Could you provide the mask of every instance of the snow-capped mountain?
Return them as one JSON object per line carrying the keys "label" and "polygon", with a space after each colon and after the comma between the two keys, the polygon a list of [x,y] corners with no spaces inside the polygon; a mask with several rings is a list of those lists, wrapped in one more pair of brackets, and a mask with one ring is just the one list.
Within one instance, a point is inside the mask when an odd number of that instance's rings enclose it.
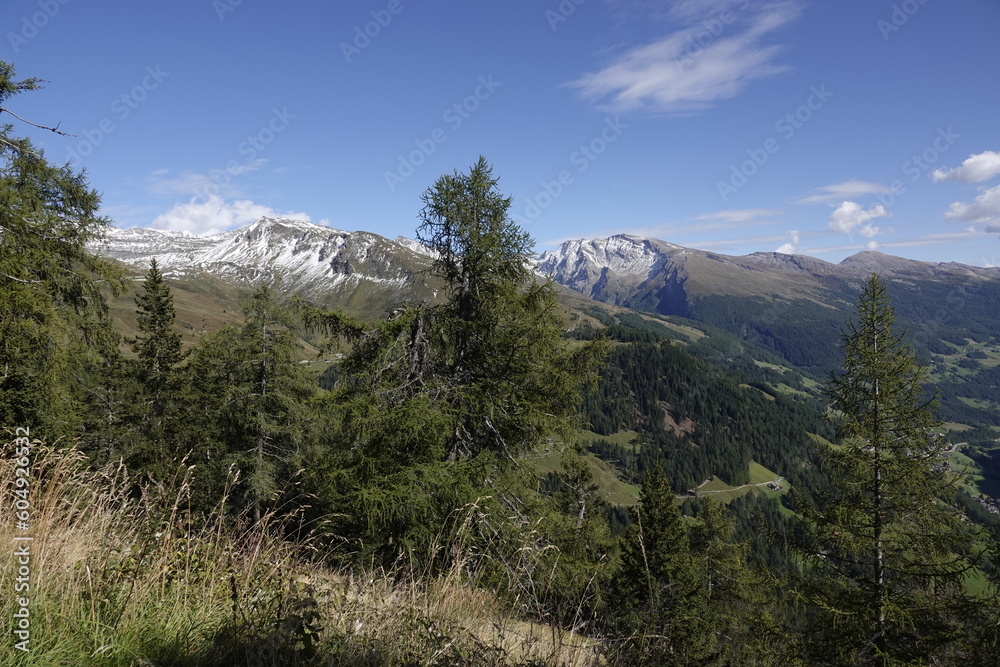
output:
{"label": "snow-capped mountain", "polygon": [[321,300],[336,294],[339,300],[355,300],[370,292],[379,301],[424,297],[429,291],[423,273],[431,263],[431,251],[417,242],[402,238],[392,241],[376,234],[361,231],[348,232],[301,221],[266,217],[246,227],[204,237],[182,233],[142,229],[110,230],[105,240],[93,246],[94,251],[143,270],[155,259],[165,275],[178,278],[207,274],[237,283],[254,285],[265,282],[282,290]]}
{"label": "snow-capped mountain", "polygon": [[850,293],[873,271],[898,283],[932,281],[960,281],[972,284],[1000,280],[1000,269],[975,267],[952,263],[933,263],[910,260],[871,251],[860,252],[836,264],[808,256],[761,252],[743,256],[730,256],[683,247],[660,240],[623,234],[606,238],[568,241],[536,258],[538,273],[550,276],[557,282],[596,300],[666,314],[689,315],[695,301],[708,296],[774,299],[789,301],[804,299],[822,303],[851,300]]}

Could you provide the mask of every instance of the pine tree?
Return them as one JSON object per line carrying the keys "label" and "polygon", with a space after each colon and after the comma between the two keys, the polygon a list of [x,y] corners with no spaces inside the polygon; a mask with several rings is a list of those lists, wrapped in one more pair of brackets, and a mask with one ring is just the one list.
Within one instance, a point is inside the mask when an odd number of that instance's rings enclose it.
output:
{"label": "pine tree", "polygon": [[941,425],[934,414],[935,398],[927,396],[923,386],[927,371],[894,327],[894,314],[884,282],[874,274],[865,284],[858,301],[856,316],[843,335],[845,354],[842,372],[831,375],[827,388],[842,444],[824,453],[824,468],[833,483],[830,492],[819,493],[814,503],[800,501],[802,538],[797,548],[805,558],[803,565],[815,588],[806,590],[810,600],[824,610],[823,619],[833,631],[822,650],[828,658],[833,650],[842,651],[842,660],[856,664],[914,664],[932,654],[957,631],[948,609],[964,600],[964,576],[971,566],[965,555],[970,540],[957,511],[943,502],[952,497],[955,478],[947,469],[947,443],[935,430]]}
{"label": "pine tree", "polygon": [[267,286],[260,286],[244,308],[246,319],[241,327],[226,327],[209,336],[197,349],[192,364],[196,398],[207,422],[203,430],[203,447],[215,447],[215,452],[200,455],[218,462],[237,464],[244,482],[242,492],[245,506],[252,507],[256,519],[298,466],[303,433],[307,430],[308,402],[317,389],[316,380],[294,358],[297,342],[293,334],[294,320]]}
{"label": "pine tree", "polygon": [[616,577],[615,606],[620,618],[620,629],[630,636],[624,652],[633,654],[633,659],[644,664],[681,665],[695,664],[712,652],[714,641],[705,617],[707,587],[690,547],[689,532],[661,467],[658,463],[643,479],[639,508],[636,514],[636,525],[622,547],[622,566]]}

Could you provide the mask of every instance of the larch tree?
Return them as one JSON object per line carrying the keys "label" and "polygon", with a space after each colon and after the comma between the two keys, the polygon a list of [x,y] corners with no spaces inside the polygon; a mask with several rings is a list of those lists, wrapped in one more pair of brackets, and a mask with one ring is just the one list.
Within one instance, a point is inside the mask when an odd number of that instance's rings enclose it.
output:
{"label": "larch tree", "polygon": [[417,238],[433,252],[431,279],[444,282],[444,302],[402,308],[375,324],[360,323],[340,312],[306,311],[306,322],[333,338],[342,337],[352,344],[329,400],[333,423],[326,429],[339,464],[330,473],[331,486],[360,524],[351,528],[369,536],[368,544],[395,543],[413,530],[428,538],[455,507],[470,501],[515,465],[516,458],[547,435],[571,425],[583,383],[593,376],[602,343],[572,349],[564,342],[562,323],[551,282],[537,280],[527,265],[533,241],[508,215],[512,199],[501,194],[489,164],[482,157],[468,172],[442,176],[424,193]]}
{"label": "larch tree", "polygon": [[244,307],[245,321],[240,327],[227,326],[208,336],[196,350],[192,363],[194,394],[208,420],[202,438],[208,437],[207,446],[215,448],[215,453],[201,456],[237,465],[243,479],[242,494],[245,506],[252,508],[255,518],[259,519],[265,507],[297,468],[303,434],[306,430],[309,400],[318,388],[315,378],[295,359],[294,320],[268,287],[260,286]]}
{"label": "larch tree", "polygon": [[946,503],[953,495],[956,476],[948,470],[948,442],[939,434],[934,399],[925,389],[926,370],[894,326],[894,314],[884,281],[874,274],[865,283],[857,303],[856,316],[843,334],[844,369],[832,375],[826,387],[841,443],[823,452],[823,466],[831,481],[829,490],[799,504],[801,520],[797,550],[803,557],[807,600],[821,610],[821,622],[829,629],[830,642],[813,642],[829,658],[832,651],[851,664],[916,664],[944,647],[959,631],[949,610],[965,599],[964,577],[971,568],[967,548],[972,541],[958,511]]}
{"label": "larch tree", "polygon": [[[79,393],[72,375],[80,356],[109,349],[114,343],[106,316],[107,309],[102,287],[115,295],[124,291],[126,281],[120,269],[89,252],[86,245],[101,238],[109,222],[99,215],[100,196],[89,186],[82,172],[50,164],[28,139],[14,136],[14,126],[0,118],[0,426],[44,426],[51,435],[75,433],[81,419],[75,407]],[[12,65],[0,61],[0,114],[28,123],[11,109],[11,97],[40,88],[39,79],[16,80]]]}

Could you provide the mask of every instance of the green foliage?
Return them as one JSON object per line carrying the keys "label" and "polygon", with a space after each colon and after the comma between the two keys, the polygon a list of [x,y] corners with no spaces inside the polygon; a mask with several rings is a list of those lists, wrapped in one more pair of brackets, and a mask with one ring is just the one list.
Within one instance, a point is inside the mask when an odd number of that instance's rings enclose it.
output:
{"label": "green foliage", "polygon": [[309,400],[317,390],[315,379],[293,358],[297,343],[292,331],[294,320],[278,302],[268,287],[259,287],[244,309],[246,320],[241,327],[226,327],[208,336],[195,351],[191,365],[194,399],[203,427],[193,436],[198,444],[195,461],[208,468],[203,484],[218,485],[220,476],[233,463],[242,475],[241,495],[243,504],[253,507],[256,516],[290,478],[300,463],[303,434],[308,430]]}
{"label": "green foliage", "polygon": [[187,452],[181,447],[185,439],[187,416],[185,412],[186,376],[181,364],[189,355],[181,349],[181,335],[174,330],[175,316],[172,294],[154,259],[143,283],[143,290],[135,299],[139,336],[128,341],[136,357],[126,360],[117,350],[107,355],[99,372],[107,406],[99,412],[120,423],[120,428],[99,430],[110,442],[107,453],[100,446],[95,450],[101,460],[121,456],[137,479],[150,478],[161,482],[171,474]]}
{"label": "green foliage", "polygon": [[[107,309],[101,287],[120,294],[126,284],[122,274],[114,265],[87,252],[86,244],[100,237],[109,222],[98,214],[100,196],[88,186],[83,174],[49,164],[27,139],[15,138],[11,124],[0,125],[0,318],[0,424],[10,427],[23,426],[43,427],[54,436],[72,433],[78,424],[76,382],[72,372],[77,362],[74,354],[107,350],[113,343],[105,316]],[[38,79],[15,80],[13,67],[0,61],[0,112],[8,108],[13,95],[40,87]]]}
{"label": "green foliage", "polygon": [[535,284],[527,265],[531,240],[507,215],[511,200],[500,195],[489,165],[481,158],[468,173],[442,177],[425,194],[418,237],[437,254],[431,271],[447,285],[445,303],[404,308],[373,324],[363,324],[342,313],[304,308],[307,325],[324,331],[332,341],[345,340],[352,346],[338,370],[338,380],[324,402],[327,407],[321,446],[312,453],[311,487],[341,519],[345,531],[361,536],[368,548],[382,549],[388,559],[404,547],[423,551],[429,533],[455,509],[476,500],[481,490],[496,485],[519,456],[552,432],[566,432],[573,423],[581,384],[592,378],[595,361],[605,347],[601,341],[572,350],[566,345],[551,283]]}
{"label": "green foliage", "polygon": [[857,664],[915,663],[954,639],[958,632],[950,613],[964,598],[964,576],[971,566],[964,554],[969,537],[956,511],[942,501],[951,498],[955,477],[947,472],[944,455],[948,445],[933,430],[939,425],[922,384],[926,371],[894,328],[894,313],[883,282],[874,275],[867,281],[857,304],[857,319],[844,332],[845,355],[843,372],[832,376],[826,388],[837,416],[842,447],[825,451],[822,463],[834,484],[811,502],[800,500],[801,530],[796,548],[803,556],[808,577],[806,595],[834,625],[831,642],[838,647],[838,655]]}
{"label": "green foliage", "polygon": [[712,367],[709,363],[692,357],[685,349],[663,341],[616,346],[610,353],[599,384],[584,397],[583,412],[595,432],[606,435],[623,430],[637,430],[642,435],[633,450],[597,445],[591,450],[619,465],[635,481],[658,462],[668,470],[676,492],[687,492],[715,474],[734,486],[748,482],[748,465],[753,459],[792,478],[796,485],[807,471],[801,465],[812,458],[813,444],[807,432],[828,432],[811,398],[800,400],[779,396],[770,401],[764,393],[746,385],[744,377]]}
{"label": "green foliage", "polygon": [[619,617],[619,628],[629,639],[624,650],[632,654],[634,659],[645,664],[689,665],[710,655],[714,647],[714,639],[704,613],[708,591],[704,576],[690,550],[688,530],[677,506],[668,482],[659,466],[655,466],[645,477],[635,527],[623,543],[621,568],[616,575],[614,605]]}

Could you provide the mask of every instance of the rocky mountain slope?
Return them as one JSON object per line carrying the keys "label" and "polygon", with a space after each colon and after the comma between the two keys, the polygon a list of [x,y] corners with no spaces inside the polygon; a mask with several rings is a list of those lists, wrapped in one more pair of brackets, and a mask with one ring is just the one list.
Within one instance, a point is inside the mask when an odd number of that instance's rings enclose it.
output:
{"label": "rocky mountain slope", "polygon": [[622,234],[602,239],[566,241],[555,250],[540,254],[537,264],[538,270],[558,282],[599,301],[668,314],[689,315],[699,299],[710,296],[757,297],[789,301],[805,298],[825,303],[842,300],[849,289],[874,271],[895,282],[919,280],[977,282],[1000,280],[1000,268],[989,269],[952,263],[938,264],[914,261],[870,251],[861,252],[835,264],[807,256],[760,252],[738,257],[685,248],[663,241]]}
{"label": "rocky mountain slope", "polygon": [[267,283],[286,293],[294,293],[321,303],[329,303],[364,314],[375,314],[404,301],[422,301],[434,296],[434,286],[426,273],[431,261],[431,253],[427,248],[409,239],[390,240],[376,234],[361,231],[348,232],[301,221],[266,217],[246,227],[204,237],[146,229],[111,230],[105,240],[93,247],[96,252],[123,262],[140,271],[145,270],[154,258],[168,277],[178,280],[190,280],[208,276],[245,286]]}

